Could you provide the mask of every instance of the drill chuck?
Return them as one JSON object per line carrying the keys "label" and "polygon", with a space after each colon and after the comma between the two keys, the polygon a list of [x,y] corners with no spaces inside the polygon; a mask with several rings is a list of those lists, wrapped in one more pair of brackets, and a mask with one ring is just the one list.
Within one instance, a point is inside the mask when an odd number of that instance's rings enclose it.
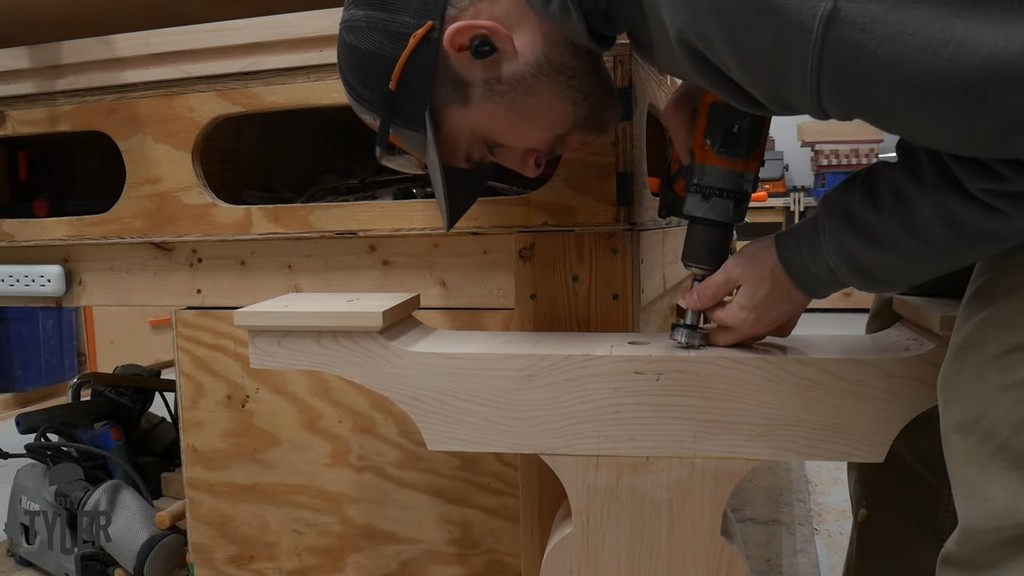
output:
{"label": "drill chuck", "polygon": [[725,263],[730,254],[736,227],[732,223],[703,219],[692,219],[688,224],[681,259],[683,266],[692,272],[706,276],[713,274]]}

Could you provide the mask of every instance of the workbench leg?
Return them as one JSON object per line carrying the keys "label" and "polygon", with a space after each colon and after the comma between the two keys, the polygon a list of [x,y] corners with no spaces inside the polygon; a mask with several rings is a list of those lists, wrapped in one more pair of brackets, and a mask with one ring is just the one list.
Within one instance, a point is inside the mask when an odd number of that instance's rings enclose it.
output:
{"label": "workbench leg", "polygon": [[706,459],[545,456],[545,460],[563,482],[568,498],[557,515],[541,570],[541,576],[744,576],[749,573],[746,564],[721,534],[723,511],[734,488],[753,467],[754,461]]}

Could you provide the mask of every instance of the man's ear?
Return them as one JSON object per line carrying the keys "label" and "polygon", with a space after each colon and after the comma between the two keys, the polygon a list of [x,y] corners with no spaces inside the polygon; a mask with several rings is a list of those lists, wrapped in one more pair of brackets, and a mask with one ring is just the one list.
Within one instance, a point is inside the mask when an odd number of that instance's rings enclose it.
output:
{"label": "man's ear", "polygon": [[[446,28],[443,38],[443,47],[454,62],[468,72],[471,68],[479,71],[480,74],[495,74],[500,63],[504,62],[505,66],[516,57],[517,50],[514,38],[508,30],[499,24],[488,20],[464,20],[453,23]],[[496,50],[492,56],[484,59],[474,59],[471,49],[477,41],[491,42]]]}

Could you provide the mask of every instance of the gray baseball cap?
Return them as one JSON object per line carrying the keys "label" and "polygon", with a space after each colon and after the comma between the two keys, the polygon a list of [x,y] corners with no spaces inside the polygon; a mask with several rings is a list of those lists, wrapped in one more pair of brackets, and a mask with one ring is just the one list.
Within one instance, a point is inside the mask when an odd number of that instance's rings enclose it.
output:
{"label": "gray baseball cap", "polygon": [[440,50],[447,0],[346,0],[340,24],[337,58],[340,77],[352,108],[364,122],[377,132],[375,147],[376,159],[383,165],[402,172],[428,174],[434,194],[439,204],[445,230],[451,230],[479,198],[493,175],[493,167],[466,169],[446,165],[442,162],[431,115],[431,96]]}

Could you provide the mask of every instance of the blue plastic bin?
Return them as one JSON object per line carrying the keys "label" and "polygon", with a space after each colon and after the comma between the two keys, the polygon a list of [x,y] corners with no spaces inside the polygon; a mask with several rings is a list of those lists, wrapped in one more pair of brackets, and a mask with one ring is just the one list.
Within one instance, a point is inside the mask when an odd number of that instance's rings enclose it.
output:
{"label": "blue plastic bin", "polygon": [[23,392],[64,382],[75,378],[78,374],[78,358],[75,308],[0,307],[0,392]]}
{"label": "blue plastic bin", "polygon": [[841,182],[856,171],[836,171],[834,172],[823,172],[815,173],[814,177],[814,187],[812,191],[812,195],[815,199],[819,199]]}

